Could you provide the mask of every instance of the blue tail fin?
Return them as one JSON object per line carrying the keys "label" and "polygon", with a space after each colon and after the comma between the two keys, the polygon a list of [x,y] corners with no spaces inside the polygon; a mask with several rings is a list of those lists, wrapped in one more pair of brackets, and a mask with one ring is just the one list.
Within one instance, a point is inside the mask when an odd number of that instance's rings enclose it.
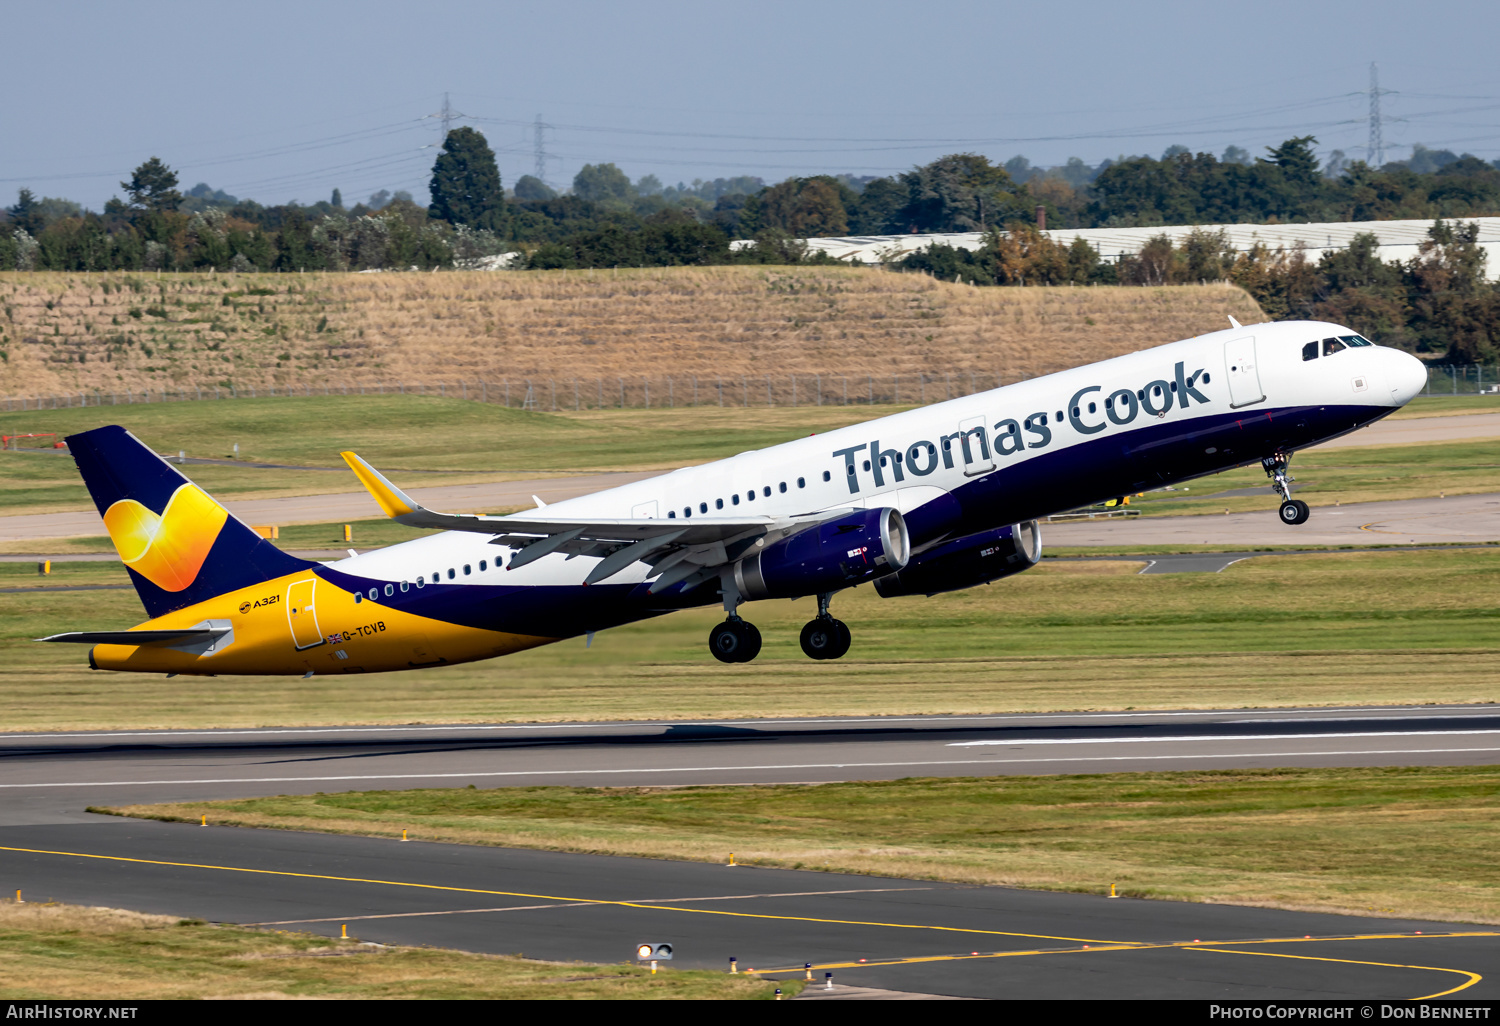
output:
{"label": "blue tail fin", "polygon": [[313,564],[282,552],[231,515],[203,491],[121,426],[107,426],[67,437],[70,450],[116,548],[149,615],[153,618],[217,595],[305,569]]}

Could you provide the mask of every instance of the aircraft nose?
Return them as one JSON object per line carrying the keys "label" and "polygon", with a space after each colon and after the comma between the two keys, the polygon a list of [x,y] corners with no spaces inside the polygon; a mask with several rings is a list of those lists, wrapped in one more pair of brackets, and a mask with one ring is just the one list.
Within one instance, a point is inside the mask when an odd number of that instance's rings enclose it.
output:
{"label": "aircraft nose", "polygon": [[1403,406],[1427,387],[1428,375],[1426,366],[1422,361],[1407,353],[1389,348],[1387,359],[1388,366],[1387,379],[1391,387],[1393,401],[1398,406]]}

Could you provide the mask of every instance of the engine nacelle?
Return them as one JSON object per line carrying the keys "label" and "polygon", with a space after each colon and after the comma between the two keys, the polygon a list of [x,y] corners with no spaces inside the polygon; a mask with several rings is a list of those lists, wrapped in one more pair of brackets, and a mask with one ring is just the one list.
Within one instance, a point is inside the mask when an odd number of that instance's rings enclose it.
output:
{"label": "engine nacelle", "polygon": [[910,557],[910,539],[901,513],[892,507],[862,510],[815,526],[776,542],[735,565],[735,584],[746,599],[789,598],[838,590],[893,573],[905,567]]}
{"label": "engine nacelle", "polygon": [[1021,572],[1035,565],[1041,557],[1042,548],[1037,522],[1031,521],[955,539],[919,555],[897,573],[886,576],[875,582],[876,591],[884,598],[920,594],[929,595],[971,587]]}

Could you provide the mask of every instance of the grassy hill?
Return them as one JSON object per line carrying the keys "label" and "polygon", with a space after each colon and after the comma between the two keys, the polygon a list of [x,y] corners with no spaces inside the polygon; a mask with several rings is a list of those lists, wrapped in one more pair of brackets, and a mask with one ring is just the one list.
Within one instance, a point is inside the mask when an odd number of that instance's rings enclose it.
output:
{"label": "grassy hill", "polygon": [[[688,394],[687,376],[738,382],[740,375],[847,374],[855,391],[866,377],[980,375],[979,388],[1058,370],[1227,326],[1226,314],[1250,324],[1264,319],[1254,300],[1235,286],[974,288],[910,274],[859,268],[717,267],[586,271],[275,275],[0,273],[0,396],[214,386],[335,388],[364,384],[584,379],[582,405],[609,387],[589,379],[675,378],[677,404]],[[666,398],[665,386],[653,386],[652,406]]]}

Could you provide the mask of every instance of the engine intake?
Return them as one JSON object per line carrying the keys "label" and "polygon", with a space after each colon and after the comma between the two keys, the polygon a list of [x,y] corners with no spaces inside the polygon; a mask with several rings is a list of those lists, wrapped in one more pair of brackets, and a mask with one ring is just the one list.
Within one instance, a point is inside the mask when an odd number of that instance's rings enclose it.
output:
{"label": "engine intake", "polygon": [[992,581],[1029,569],[1040,560],[1042,549],[1038,525],[1034,520],[952,540],[919,555],[897,573],[886,576],[875,582],[876,591],[884,598],[920,594],[929,595],[963,589]]}
{"label": "engine intake", "polygon": [[734,582],[746,599],[789,598],[838,590],[899,571],[910,559],[910,539],[900,511],[885,506],[877,509],[859,510],[792,535],[737,563]]}

